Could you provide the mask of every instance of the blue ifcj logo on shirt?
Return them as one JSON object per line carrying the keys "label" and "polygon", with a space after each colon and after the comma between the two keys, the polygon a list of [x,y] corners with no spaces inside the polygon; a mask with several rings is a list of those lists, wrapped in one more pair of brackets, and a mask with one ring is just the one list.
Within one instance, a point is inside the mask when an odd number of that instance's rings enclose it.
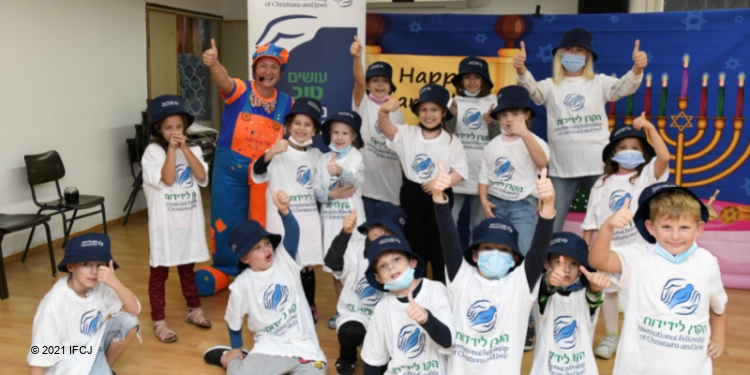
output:
{"label": "blue ifcj logo on shirt", "polygon": [[302,165],[297,169],[296,180],[300,185],[308,189],[312,188],[311,174],[311,170],[307,165]]}
{"label": "blue ifcj logo on shirt", "polygon": [[554,330],[553,332],[554,340],[558,347],[562,349],[572,349],[576,344],[576,340],[578,329],[577,322],[572,316],[558,316],[554,322]]}
{"label": "blue ifcj logo on shirt", "polygon": [[287,302],[289,295],[288,287],[284,285],[277,284],[273,284],[268,287],[264,293],[263,299],[264,303],[264,307],[268,310],[275,311],[280,311],[284,309],[283,305]]}
{"label": "blue ifcj logo on shirt", "polygon": [[577,111],[583,108],[585,104],[585,96],[578,94],[573,93],[565,96],[564,102],[564,106],[568,108],[572,111]]}
{"label": "blue ifcj logo on shirt", "polygon": [[435,164],[428,155],[424,154],[417,154],[412,164],[412,169],[417,173],[418,177],[425,180],[430,179],[435,168]]}
{"label": "blue ifcj logo on shirt", "polygon": [[679,315],[693,315],[699,306],[701,297],[700,293],[696,290],[692,284],[688,283],[685,279],[679,278],[674,278],[667,281],[664,286],[661,293],[661,301],[672,311]]}
{"label": "blue ifcj logo on shirt", "polygon": [[467,110],[462,118],[463,121],[469,129],[474,130],[478,129],[484,124],[484,120],[483,115],[479,110],[475,108],[470,108],[472,109]]}
{"label": "blue ifcj logo on shirt", "polygon": [[509,159],[502,157],[496,158],[494,173],[497,178],[501,180],[506,181],[510,180],[513,176],[515,169],[512,165]]}
{"label": "blue ifcj logo on shirt", "polygon": [[329,190],[332,190],[338,185],[340,178],[339,176],[331,176],[330,181]]}
{"label": "blue ifcj logo on shirt", "polygon": [[[609,202],[609,207],[613,212],[617,211],[623,207],[625,203],[626,199],[630,198],[632,203],[632,195],[628,192],[624,190],[617,190],[610,195]],[[631,207],[629,203],[626,208]]]}
{"label": "blue ifcj logo on shirt", "polygon": [[176,181],[178,185],[182,188],[189,188],[193,186],[193,181],[191,169],[188,165],[184,164],[178,164],[176,167]]}
{"label": "blue ifcj logo on shirt", "polygon": [[361,304],[365,306],[372,307],[376,306],[382,297],[383,292],[376,289],[371,286],[367,281],[366,277],[362,277],[358,282],[355,288],[355,292],[359,299]]}
{"label": "blue ifcj logo on shirt", "polygon": [[80,322],[80,332],[84,335],[88,336],[92,336],[96,331],[100,323],[104,321],[104,317],[102,313],[96,309],[86,311],[86,312],[82,314]]}
{"label": "blue ifcj logo on shirt", "polygon": [[473,329],[478,332],[485,333],[494,329],[496,323],[497,313],[497,309],[489,300],[480,300],[473,303],[470,307],[466,315]]}
{"label": "blue ifcj logo on shirt", "polygon": [[424,350],[426,342],[426,335],[417,324],[410,324],[403,327],[399,332],[397,346],[400,351],[408,358],[415,358],[421,354]]}

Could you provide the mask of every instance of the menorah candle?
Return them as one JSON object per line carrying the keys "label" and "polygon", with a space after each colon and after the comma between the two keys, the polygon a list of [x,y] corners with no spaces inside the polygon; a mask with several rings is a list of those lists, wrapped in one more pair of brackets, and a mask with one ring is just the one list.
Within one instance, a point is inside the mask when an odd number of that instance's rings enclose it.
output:
{"label": "menorah candle", "polygon": [[702,85],[701,94],[700,109],[699,116],[701,116],[705,117],[707,113],[707,93],[708,73],[704,73],[702,77]]}
{"label": "menorah candle", "polygon": [[632,116],[633,114],[634,94],[632,94],[627,97],[627,99],[626,116]]}
{"label": "menorah candle", "polygon": [[717,113],[717,117],[724,117],[724,110],[725,88],[725,73],[719,73],[719,85],[718,94]]}
{"label": "menorah candle", "polygon": [[[609,111],[608,115],[610,116],[614,116],[615,114],[616,106],[616,102],[614,101],[610,101],[609,104]],[[612,73],[612,75],[610,75],[614,78],[618,78],[617,77],[616,73]]]}
{"label": "menorah candle", "polygon": [[680,94],[680,97],[687,97],[687,93],[689,77],[688,64],[689,66],[689,56],[690,55],[686,54],[683,57],[683,69],[682,82]]}
{"label": "menorah candle", "polygon": [[738,76],[738,88],[737,95],[736,116],[737,118],[742,117],[742,110],[744,98],[744,85],[745,75],[742,71]]}
{"label": "menorah candle", "polygon": [[666,116],[667,91],[667,88],[668,76],[666,73],[662,74],[662,86],[660,103],[660,107],[659,116]]}
{"label": "menorah candle", "polygon": [[651,98],[651,89],[652,75],[653,74],[649,73],[646,76],[646,84],[645,95],[644,110],[645,116],[650,116]]}

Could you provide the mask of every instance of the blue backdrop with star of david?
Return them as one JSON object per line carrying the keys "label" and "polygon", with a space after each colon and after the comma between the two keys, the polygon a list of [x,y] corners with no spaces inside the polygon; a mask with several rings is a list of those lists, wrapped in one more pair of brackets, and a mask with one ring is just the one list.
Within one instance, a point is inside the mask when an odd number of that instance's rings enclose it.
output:
{"label": "blue backdrop with star of david", "polygon": [[[699,112],[702,75],[709,73],[707,111],[709,118],[707,132],[700,141],[685,150],[687,155],[705,149],[714,134],[713,118],[717,113],[719,74],[726,73],[724,114],[727,122],[719,143],[701,158],[685,161],[684,168],[695,168],[714,161],[730,147],[733,130],[733,118],[737,106],[738,74],[744,71],[750,72],[750,49],[746,46],[750,37],[750,9],[734,10],[632,14],[563,15],[524,16],[525,30],[512,44],[516,49],[520,40],[524,40],[528,56],[526,65],[538,80],[551,76],[551,50],[559,43],[564,31],[578,27],[587,28],[594,36],[594,49],[599,57],[594,67],[597,73],[622,75],[632,67],[632,54],[635,40],[640,39],[640,49],[649,55],[649,63],[645,73],[652,73],[651,115],[658,114],[662,73],[668,73],[667,133],[675,139],[679,130],[670,127],[670,116],[678,116],[677,99],[681,87],[683,55],[690,54],[688,95],[691,101],[685,113],[689,116],[697,116]],[[463,56],[496,56],[499,49],[506,47],[506,41],[494,31],[500,15],[453,15],[383,14],[384,32],[373,40],[387,54],[401,54]],[[721,190],[720,200],[750,205],[750,162],[745,162],[733,172],[715,182],[692,188],[703,199],[710,197],[717,188]],[[738,141],[726,160],[702,172],[682,176],[683,183],[705,179],[722,172],[739,161],[741,156],[750,146],[750,124],[744,124]],[[638,115],[644,107],[645,80],[634,96],[633,114]],[[626,110],[626,98],[616,104],[619,125]],[[543,107],[537,107],[537,125],[546,123],[546,115]],[[689,140],[698,132],[693,117],[693,127],[685,129],[685,139]],[[535,126],[537,133],[546,139],[545,126]],[[673,155],[676,149],[670,145],[670,151]],[[746,113],[750,108],[742,108]]]}

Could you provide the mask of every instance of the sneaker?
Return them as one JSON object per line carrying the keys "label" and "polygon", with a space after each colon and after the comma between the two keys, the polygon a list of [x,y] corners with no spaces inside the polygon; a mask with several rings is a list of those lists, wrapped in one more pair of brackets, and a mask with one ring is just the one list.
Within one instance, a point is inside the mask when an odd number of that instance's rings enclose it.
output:
{"label": "sneaker", "polygon": [[528,325],[526,338],[524,347],[524,351],[529,351],[533,349],[534,348],[535,338],[535,330],[533,325]]}
{"label": "sneaker", "polygon": [[337,327],[336,320],[338,319],[339,315],[338,313],[329,319],[328,323],[328,327],[331,329],[336,329]]}
{"label": "sneaker", "polygon": [[596,356],[605,359],[610,359],[616,352],[617,347],[619,340],[619,336],[612,335],[608,335],[600,340],[594,352]]}
{"label": "sneaker", "polygon": [[313,306],[311,307],[310,308],[311,312],[314,322],[315,327],[317,327],[318,321],[318,312],[317,307]]}
{"label": "sneaker", "polygon": [[224,368],[221,363],[221,357],[229,350],[231,350],[231,348],[227,346],[215,346],[208,349],[204,352],[204,361],[209,364],[215,365],[221,367],[222,369]]}
{"label": "sneaker", "polygon": [[342,358],[338,358],[336,362],[335,367],[336,367],[337,375],[354,375],[355,371],[355,365],[354,363],[350,363]]}

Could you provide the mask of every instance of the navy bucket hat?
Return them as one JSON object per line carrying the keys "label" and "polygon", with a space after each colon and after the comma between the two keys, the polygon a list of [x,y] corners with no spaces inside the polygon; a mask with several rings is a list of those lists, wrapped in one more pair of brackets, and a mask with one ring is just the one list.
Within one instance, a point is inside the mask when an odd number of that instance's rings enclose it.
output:
{"label": "navy bucket hat", "polygon": [[490,114],[491,117],[497,120],[497,117],[502,110],[511,109],[521,108],[529,110],[532,118],[536,116],[536,112],[529,106],[530,98],[528,90],[523,87],[516,85],[510,85],[502,88],[497,95],[497,101],[495,106]]}
{"label": "navy bucket hat", "polygon": [[489,83],[489,88],[492,89],[494,85],[490,78],[488,64],[486,60],[473,56],[465,58],[460,62],[459,67],[458,74],[453,77],[452,83],[457,90],[462,79],[462,76],[466,74],[477,74],[481,76],[485,82]]}
{"label": "navy bucket hat", "polygon": [[419,116],[418,109],[419,105],[425,102],[433,102],[439,105],[444,109],[446,113],[443,120],[449,120],[453,118],[453,115],[451,111],[447,106],[447,104],[450,99],[450,94],[445,88],[437,84],[429,83],[422,87],[419,92],[419,98],[411,106],[411,110],[415,115]]}
{"label": "navy bucket hat", "polygon": [[583,47],[591,52],[594,61],[598,60],[598,56],[593,49],[593,37],[591,33],[585,29],[581,28],[577,28],[566,31],[559,45],[552,50],[552,55],[554,56],[559,48],[577,47]]}
{"label": "navy bucket hat", "polygon": [[404,253],[413,259],[417,260],[414,277],[415,279],[424,277],[426,273],[426,267],[424,261],[412,251],[406,239],[398,235],[396,236],[383,236],[370,243],[366,251],[369,266],[365,273],[366,279],[371,286],[381,291],[384,291],[384,285],[378,282],[375,277],[376,273],[374,268],[378,257],[385,252],[390,251],[399,251]]}
{"label": "navy bucket hat", "polygon": [[323,123],[321,131],[324,144],[328,145],[331,141],[330,129],[334,121],[335,122],[341,122],[350,126],[354,131],[357,137],[354,141],[353,145],[358,148],[361,148],[363,144],[360,131],[362,122],[362,118],[357,112],[349,110],[341,110],[328,120]]}
{"label": "navy bucket hat", "polygon": [[[93,262],[97,261],[104,262],[108,265],[110,260],[114,260],[111,254],[111,242],[109,237],[105,234],[93,233],[86,233],[70,239],[65,249],[65,253],[64,257],[57,267],[60,272],[69,272],[66,266],[71,263],[86,262]],[[116,270],[119,266],[115,261],[113,265]]]}
{"label": "navy bucket hat", "polygon": [[312,119],[316,129],[316,132],[320,131],[322,114],[323,112],[321,103],[316,99],[309,97],[301,97],[296,99],[292,107],[286,117],[284,122],[287,122],[294,118],[295,114],[301,114],[306,115]]}
{"label": "navy bucket hat", "polygon": [[634,223],[639,232],[644,239],[651,244],[656,243],[656,239],[649,233],[645,225],[645,221],[650,219],[650,210],[649,203],[657,196],[671,190],[680,190],[686,192],[700,204],[700,216],[702,221],[708,222],[709,218],[709,214],[708,209],[693,192],[686,188],[682,187],[670,182],[659,182],[648,187],[642,192],[638,200],[638,208],[634,216]]}
{"label": "navy bucket hat", "polygon": [[605,163],[608,155],[612,156],[613,149],[620,140],[631,137],[643,140],[646,146],[646,150],[643,150],[645,154],[646,152],[653,157],[655,156],[655,150],[649,143],[646,134],[643,130],[636,130],[633,126],[625,125],[614,130],[610,135],[609,140],[609,144],[606,145],[602,152],[602,159]]}
{"label": "navy bucket hat", "polygon": [[589,248],[588,245],[582,237],[570,232],[560,232],[553,234],[548,252],[548,254],[556,253],[573,258],[586,268],[589,272],[593,272],[594,270],[590,265],[588,261]]}
{"label": "navy bucket hat", "polygon": [[268,237],[275,251],[281,240],[281,235],[269,233],[255,220],[246,220],[233,229],[230,234],[227,241],[230,249],[235,253],[238,261],[238,270],[241,271],[249,266],[240,261],[249,251],[265,237]]}
{"label": "navy bucket hat", "polygon": [[173,95],[163,95],[152,100],[149,105],[148,111],[150,115],[149,130],[152,135],[156,135],[160,134],[155,130],[155,125],[163,120],[167,117],[173,115],[183,115],[186,119],[185,129],[191,126],[195,117],[186,111],[183,101],[180,97]]}
{"label": "navy bucket hat", "polygon": [[520,260],[516,264],[523,260],[524,256],[518,249],[518,232],[509,221],[497,217],[484,220],[473,229],[473,242],[463,251],[464,259],[470,264],[476,268],[477,264],[473,259],[472,251],[476,249],[483,243],[489,243],[505,245],[512,249],[516,255],[520,256]]}
{"label": "navy bucket hat", "polygon": [[365,234],[369,228],[375,225],[381,225],[397,235],[401,237],[405,237],[403,231],[407,217],[403,210],[399,207],[389,202],[379,202],[374,206],[372,215],[362,224],[356,228],[360,233]]}
{"label": "navy bucket hat", "polygon": [[365,73],[365,79],[367,80],[373,77],[384,77],[388,78],[391,86],[391,92],[396,92],[396,87],[393,82],[392,75],[393,70],[391,65],[389,63],[382,61],[378,61],[369,65]]}

